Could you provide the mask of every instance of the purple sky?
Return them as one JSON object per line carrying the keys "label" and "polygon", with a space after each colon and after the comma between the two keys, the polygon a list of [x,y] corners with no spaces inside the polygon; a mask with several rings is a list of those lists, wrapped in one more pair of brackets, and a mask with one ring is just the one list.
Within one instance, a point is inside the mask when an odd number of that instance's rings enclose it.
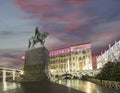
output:
{"label": "purple sky", "polygon": [[0,0],[0,66],[9,67],[13,67],[17,68],[20,67],[21,62],[20,58],[24,53],[27,48],[28,44],[28,40],[34,33],[35,26],[39,26],[41,29],[41,31],[46,31],[50,33],[50,34],[46,41],[46,47],[49,49],[53,49],[51,50],[58,48],[66,47],[70,45],[83,43],[90,42],[92,43],[92,49],[93,55],[98,55],[101,51],[105,52],[103,51],[108,48],[108,44],[112,44],[116,41],[120,40],[120,0]]}

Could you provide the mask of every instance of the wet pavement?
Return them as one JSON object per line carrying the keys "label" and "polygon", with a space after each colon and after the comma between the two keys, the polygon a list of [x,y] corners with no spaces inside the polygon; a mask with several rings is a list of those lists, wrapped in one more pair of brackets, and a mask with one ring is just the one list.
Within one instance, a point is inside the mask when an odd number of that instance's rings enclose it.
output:
{"label": "wet pavement", "polygon": [[38,83],[26,83],[22,84],[16,83],[0,83],[0,93],[85,93],[83,92],[82,92],[78,90],[63,86],[64,85],[55,84],[57,83],[51,83],[53,82],[45,84],[37,82]]}
{"label": "wet pavement", "polygon": [[76,89],[82,91],[86,93],[120,93],[120,92],[117,91],[112,89],[101,86],[94,83],[88,81],[78,80],[60,80],[56,83],[58,83],[62,85]]}
{"label": "wet pavement", "polygon": [[60,80],[56,83],[60,83],[58,84],[50,82],[52,83],[39,83],[41,82],[33,83],[25,83],[19,84],[21,83],[7,82],[0,82],[0,93],[120,93],[120,92],[118,92],[112,89],[106,88],[90,82],[89,81],[75,80]]}

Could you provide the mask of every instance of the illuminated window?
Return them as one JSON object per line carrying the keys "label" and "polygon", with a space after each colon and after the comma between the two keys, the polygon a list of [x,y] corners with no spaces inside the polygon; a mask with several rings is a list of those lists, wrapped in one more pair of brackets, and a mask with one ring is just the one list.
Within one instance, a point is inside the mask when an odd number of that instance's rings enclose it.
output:
{"label": "illuminated window", "polygon": [[81,56],[80,58],[79,56],[79,60],[82,60]]}
{"label": "illuminated window", "polygon": [[81,52],[84,54],[87,52],[84,50]]}
{"label": "illuminated window", "polygon": [[73,56],[73,61],[75,59]]}

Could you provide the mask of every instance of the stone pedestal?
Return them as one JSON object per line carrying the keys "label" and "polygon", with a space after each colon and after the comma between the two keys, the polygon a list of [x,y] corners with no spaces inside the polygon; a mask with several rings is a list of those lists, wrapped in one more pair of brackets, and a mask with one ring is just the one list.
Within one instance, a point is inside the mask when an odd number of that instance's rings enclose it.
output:
{"label": "stone pedestal", "polygon": [[45,47],[41,47],[39,48],[33,49],[26,51],[25,56],[24,69],[23,67],[24,71],[24,75],[20,78],[22,78],[21,81],[22,82],[32,82],[41,81],[46,82],[44,81],[49,81],[50,76],[49,73],[49,61],[50,63],[49,56],[49,52]]}

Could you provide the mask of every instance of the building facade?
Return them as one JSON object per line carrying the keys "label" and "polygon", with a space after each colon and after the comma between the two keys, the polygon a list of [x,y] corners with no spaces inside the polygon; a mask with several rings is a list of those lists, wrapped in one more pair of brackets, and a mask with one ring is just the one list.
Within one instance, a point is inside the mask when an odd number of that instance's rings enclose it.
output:
{"label": "building facade", "polygon": [[91,44],[89,43],[85,44],[83,44],[71,46],[66,48],[56,50],[50,51],[50,61],[51,73],[62,72],[75,72],[75,71],[77,72],[83,70],[92,70],[92,61],[91,48]]}
{"label": "building facade", "polygon": [[109,45],[109,49],[103,53],[100,53],[102,54],[98,56],[97,59],[97,69],[99,69],[103,67],[105,63],[110,62],[108,61],[113,62],[118,62],[119,61],[120,63],[120,39],[117,43],[116,41],[115,44],[113,46]]}
{"label": "building facade", "polygon": [[9,81],[13,81],[18,77],[19,77],[22,71],[22,70],[17,69],[7,68],[0,67],[0,82],[3,81],[4,82]]}

